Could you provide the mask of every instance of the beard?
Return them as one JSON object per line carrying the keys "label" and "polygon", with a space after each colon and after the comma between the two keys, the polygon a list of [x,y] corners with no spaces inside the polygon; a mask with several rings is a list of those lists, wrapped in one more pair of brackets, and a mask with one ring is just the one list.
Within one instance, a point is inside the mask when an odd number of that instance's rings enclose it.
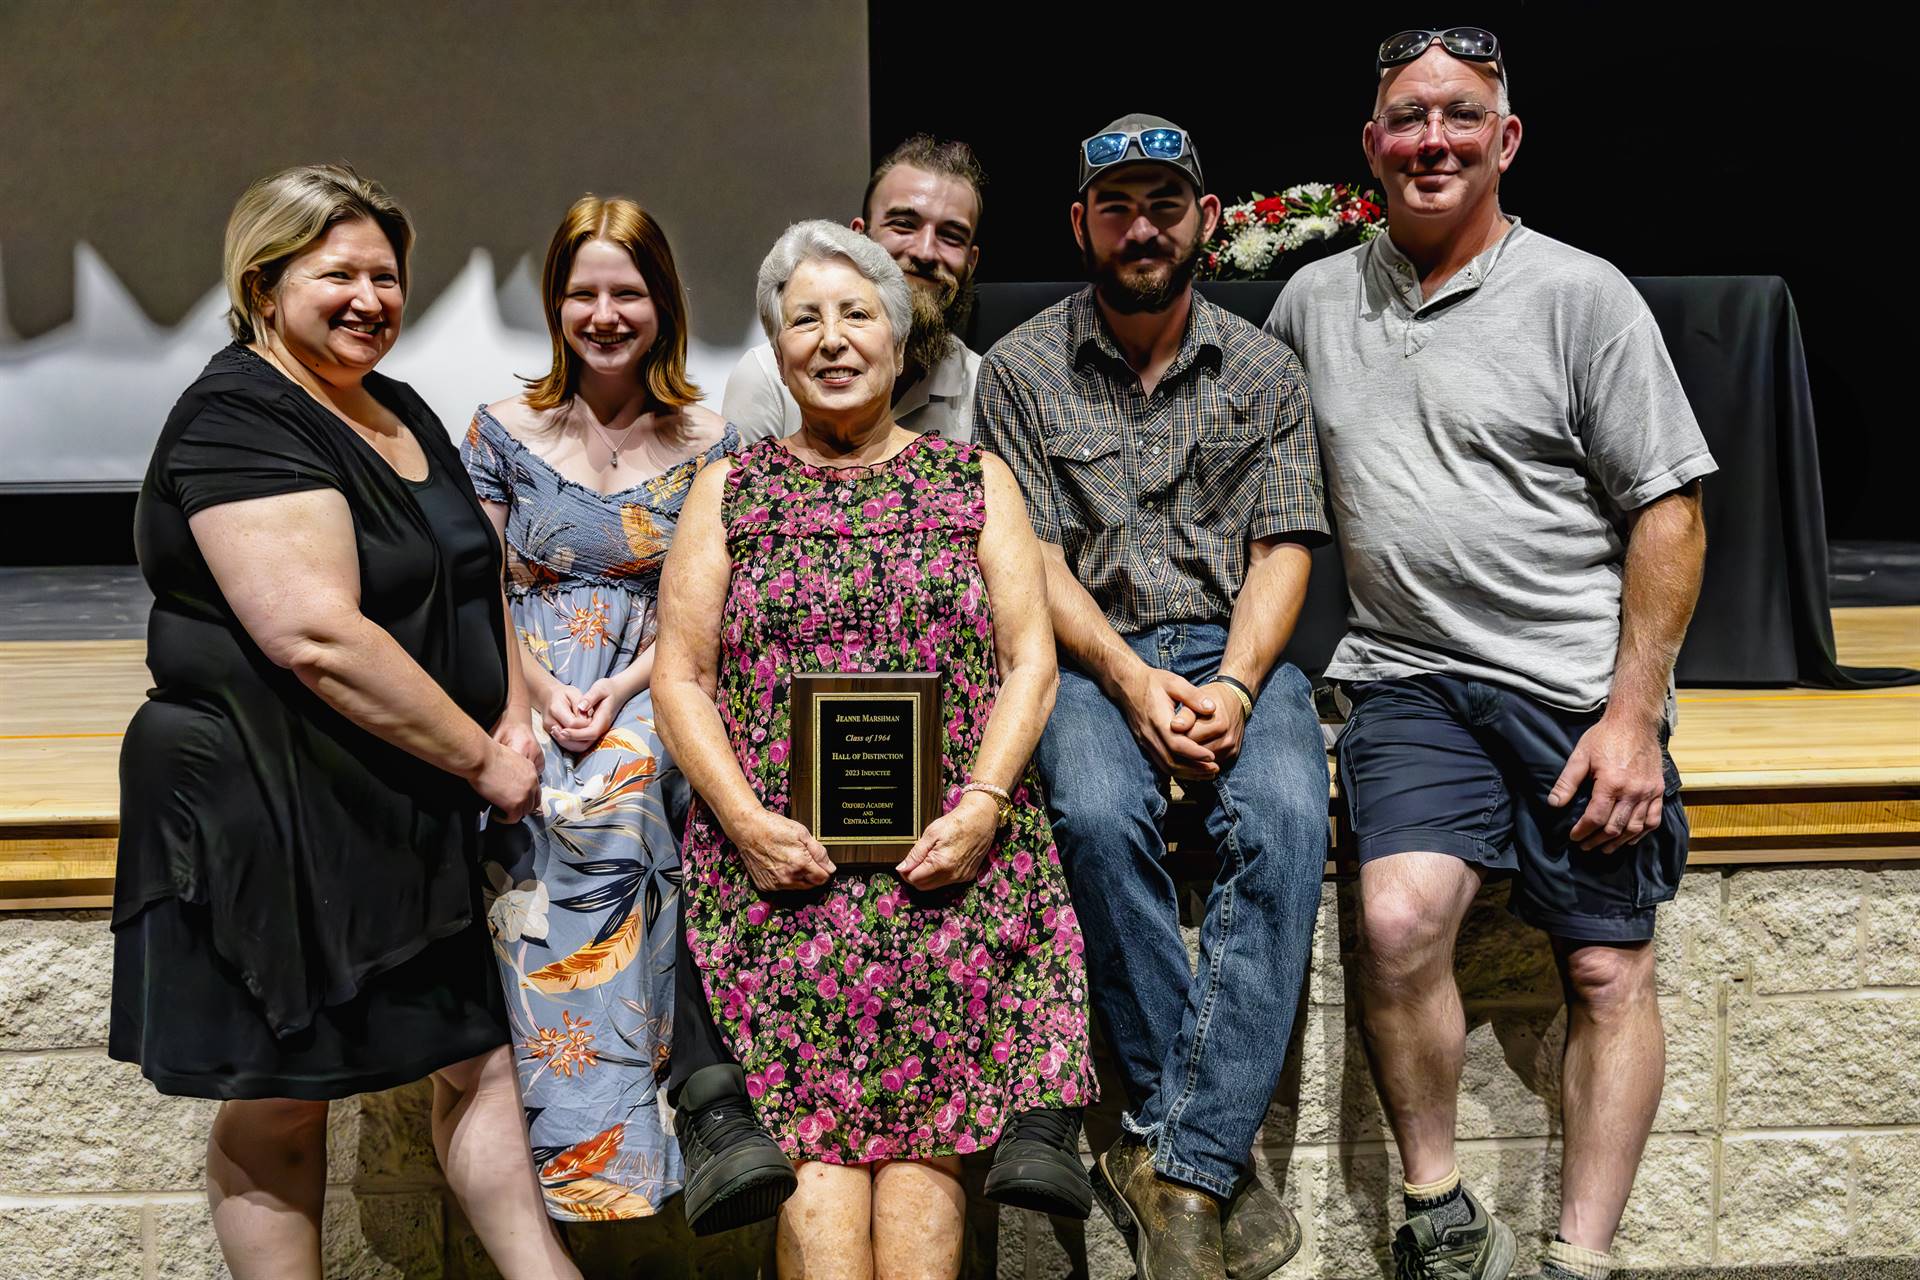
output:
{"label": "beard", "polygon": [[908,364],[928,372],[948,356],[970,319],[974,301],[972,270],[957,277],[942,268],[935,268],[937,274],[929,276],[908,272],[909,294],[912,306],[912,320],[905,351]]}
{"label": "beard", "polygon": [[1177,246],[1172,258],[1152,252],[1142,253],[1135,248],[1124,251],[1120,257],[1104,262],[1096,261],[1090,239],[1082,252],[1088,274],[1102,300],[1119,314],[1159,313],[1166,310],[1183,294],[1196,273],[1202,238],[1201,230],[1197,227],[1192,240],[1182,248]]}

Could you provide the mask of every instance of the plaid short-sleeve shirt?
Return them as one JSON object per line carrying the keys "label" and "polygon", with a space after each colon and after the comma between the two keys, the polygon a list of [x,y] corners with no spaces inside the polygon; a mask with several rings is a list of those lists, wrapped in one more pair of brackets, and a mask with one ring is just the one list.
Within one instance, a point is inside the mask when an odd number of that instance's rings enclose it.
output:
{"label": "plaid short-sleeve shirt", "polygon": [[1178,356],[1149,396],[1103,324],[1090,287],[1052,306],[1008,334],[983,357],[976,387],[974,441],[1001,456],[1020,483],[1037,536],[1061,546],[1068,565],[1121,635],[1171,621],[1227,620],[1245,577],[1250,541],[1274,537],[1313,546],[1328,539],[1318,454],[1304,374],[1291,349],[1196,293]]}

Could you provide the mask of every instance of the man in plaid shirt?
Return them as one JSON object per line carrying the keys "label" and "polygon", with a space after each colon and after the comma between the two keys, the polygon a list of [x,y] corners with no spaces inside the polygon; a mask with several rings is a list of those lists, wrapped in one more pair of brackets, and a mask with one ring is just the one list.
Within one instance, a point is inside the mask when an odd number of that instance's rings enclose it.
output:
{"label": "man in plaid shirt", "polygon": [[[1328,770],[1308,681],[1292,664],[1277,664],[1304,598],[1312,547],[1328,537],[1305,377],[1289,348],[1202,298],[1190,286],[1198,253],[1221,217],[1187,133],[1159,117],[1130,115],[1083,142],[1072,222],[1093,284],[1012,331],[983,358],[976,389],[975,440],[1004,458],[1019,480],[1046,557],[1051,617],[1063,658],[1057,701],[1037,755],[1086,942],[1095,997],[1128,1082],[1127,1136],[1100,1157],[1095,1189],[1152,1276],[1259,1278],[1279,1268],[1299,1246],[1298,1223],[1251,1171],[1250,1150],[1280,1073],[1308,957],[1327,845]],[[1170,775],[1203,805],[1220,861],[1201,928],[1198,973],[1190,968],[1161,832]]]}

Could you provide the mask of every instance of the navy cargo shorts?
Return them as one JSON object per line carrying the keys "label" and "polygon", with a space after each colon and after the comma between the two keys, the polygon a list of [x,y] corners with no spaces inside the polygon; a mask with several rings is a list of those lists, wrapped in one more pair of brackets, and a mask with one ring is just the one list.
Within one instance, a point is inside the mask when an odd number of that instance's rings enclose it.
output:
{"label": "navy cargo shorts", "polygon": [[1688,831],[1677,770],[1661,743],[1665,787],[1661,825],[1611,854],[1581,850],[1567,835],[1592,798],[1590,777],[1565,808],[1551,808],[1546,799],[1579,739],[1601,716],[1602,708],[1579,713],[1556,708],[1515,691],[1475,680],[1429,674],[1343,685],[1354,709],[1336,747],[1340,777],[1361,862],[1411,850],[1449,854],[1515,880],[1509,907],[1521,919],[1558,938],[1588,942],[1635,942],[1653,937],[1655,905],[1675,896],[1686,861]]}

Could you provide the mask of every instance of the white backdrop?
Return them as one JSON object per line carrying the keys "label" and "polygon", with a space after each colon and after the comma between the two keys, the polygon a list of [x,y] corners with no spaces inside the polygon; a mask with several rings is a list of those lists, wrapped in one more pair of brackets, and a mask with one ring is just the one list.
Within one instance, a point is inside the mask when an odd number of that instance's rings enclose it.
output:
{"label": "white backdrop", "polygon": [[[228,342],[225,292],[216,285],[172,328],[151,322],[99,254],[83,243],[75,250],[73,322],[35,339],[0,344],[0,488],[125,489],[137,487],[166,414],[212,353]],[[380,371],[410,384],[429,402],[455,440],[462,436],[476,405],[503,398],[520,388],[515,375],[541,375],[551,359],[534,274],[525,258],[497,285],[494,263],[486,250],[475,250],[460,273],[418,314],[410,312],[394,349],[381,364]],[[717,410],[725,379],[745,347],[763,339],[756,324],[730,347],[689,340],[689,373]]]}

